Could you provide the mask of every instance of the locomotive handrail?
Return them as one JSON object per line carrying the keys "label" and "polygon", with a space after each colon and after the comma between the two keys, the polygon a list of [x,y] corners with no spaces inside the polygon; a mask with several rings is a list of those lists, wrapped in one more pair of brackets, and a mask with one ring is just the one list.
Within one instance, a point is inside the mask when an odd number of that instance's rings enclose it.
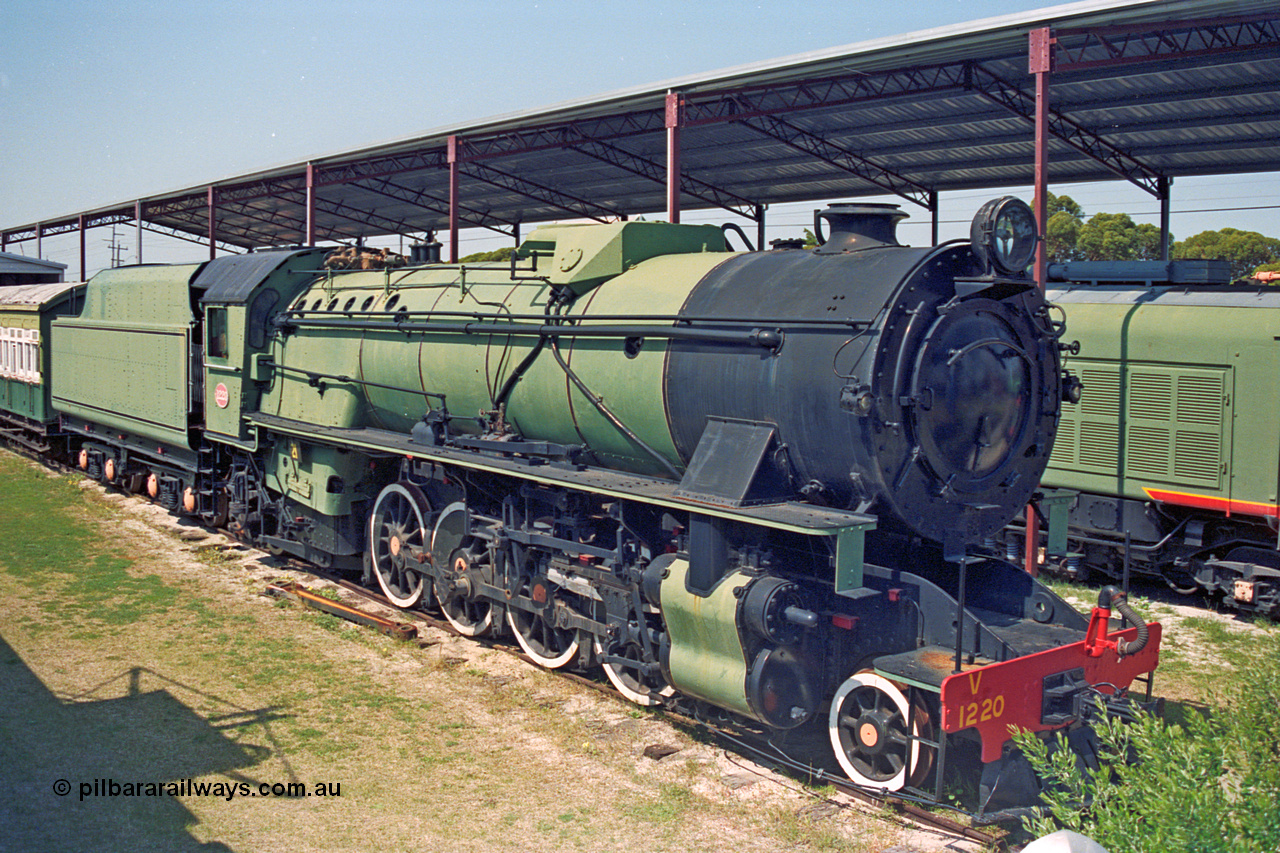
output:
{"label": "locomotive handrail", "polygon": [[[726,233],[732,231],[740,237],[746,246],[748,252],[756,252],[756,247],[747,236],[744,230],[735,223],[727,222],[720,225],[722,232]],[[726,245],[729,243],[726,238]]]}
{"label": "locomotive handrail", "polygon": [[649,337],[749,345],[776,350],[783,345],[784,335],[780,329],[755,328],[748,332],[691,328],[678,326],[614,325],[587,327],[552,324],[529,324],[481,322],[473,323],[417,323],[388,321],[380,322],[357,319],[328,319],[285,318],[275,321],[279,328],[342,329],[367,329],[406,332],[424,332],[533,337],[601,337],[618,338]]}
{"label": "locomotive handrail", "polygon": [[[857,328],[870,328],[873,321],[848,318],[841,319],[821,318],[793,318],[729,316],[617,314],[601,314],[597,315],[569,315],[564,318],[579,322],[621,321],[691,323],[756,324],[766,322],[771,325],[806,326],[847,326]],[[394,311],[329,311],[321,309],[288,309],[281,316],[303,318],[309,315],[329,315],[340,314],[345,318],[441,317],[466,318],[481,320],[545,320],[546,314],[491,313],[468,311],[425,310],[413,311],[402,309]]]}
{"label": "locomotive handrail", "polygon": [[332,374],[284,365],[269,360],[265,360],[259,363],[264,367],[279,371],[304,375],[312,382],[318,382],[322,380],[331,380],[337,383],[350,383],[438,399],[442,409],[447,415],[446,394],[442,393],[375,382],[344,374]]}
{"label": "locomotive handrail", "polygon": [[1001,345],[1023,358],[1026,362],[1031,363],[1031,358],[1023,349],[1003,339],[997,338],[988,338],[972,342],[957,350],[952,350],[947,362],[947,366],[953,366],[960,358],[977,349],[997,345]]}

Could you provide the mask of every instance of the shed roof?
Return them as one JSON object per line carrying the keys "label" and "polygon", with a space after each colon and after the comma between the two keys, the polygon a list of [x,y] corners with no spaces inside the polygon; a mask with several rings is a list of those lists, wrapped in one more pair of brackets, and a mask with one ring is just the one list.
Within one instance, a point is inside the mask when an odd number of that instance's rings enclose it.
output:
{"label": "shed roof", "polygon": [[[1034,170],[1034,83],[1028,71],[1028,33],[1048,25],[1056,38],[1051,78],[1050,183],[1122,179],[1159,195],[1173,177],[1280,170],[1280,6],[1273,0],[1093,0],[820,51],[433,130],[404,139],[144,197],[142,219],[152,230],[207,239],[211,186],[219,241],[229,249],[305,242],[310,165],[316,239],[337,241],[445,229],[449,223],[450,160],[457,161],[459,226],[511,231],[513,224],[572,218],[610,219],[666,209],[667,92],[679,93],[682,209],[723,208],[753,218],[764,205],[815,199],[893,194],[926,208],[940,191],[1031,184]],[[89,226],[134,221],[132,201],[83,212]],[[44,235],[76,230],[79,214],[41,225]],[[9,242],[35,238],[36,223],[4,230]]]}
{"label": "shed roof", "polygon": [[0,274],[61,274],[67,269],[68,265],[6,252],[0,252]]}
{"label": "shed roof", "polygon": [[57,301],[59,297],[78,287],[83,287],[83,282],[55,282],[51,283],[15,285],[0,287],[0,308],[19,306],[43,306],[49,303]]}

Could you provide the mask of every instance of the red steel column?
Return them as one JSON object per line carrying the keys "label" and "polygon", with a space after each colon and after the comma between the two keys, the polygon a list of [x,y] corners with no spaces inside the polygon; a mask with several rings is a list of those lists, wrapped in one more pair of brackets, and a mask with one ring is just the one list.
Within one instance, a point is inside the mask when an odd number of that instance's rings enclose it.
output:
{"label": "red steel column", "polygon": [[209,256],[212,261],[216,256],[216,205],[215,190],[214,186],[210,185],[207,190],[208,237],[209,239]]}
{"label": "red steel column", "polygon": [[457,263],[459,256],[459,209],[459,167],[458,136],[450,135],[447,140],[447,160],[449,168],[449,219],[448,226],[450,233],[450,246],[449,263]]}
{"label": "red steel column", "polygon": [[[1045,27],[1029,32],[1029,72],[1035,76],[1036,101],[1035,138],[1034,213],[1041,235],[1045,233],[1047,215],[1049,78],[1052,68],[1054,39],[1049,28]],[[1024,567],[1028,574],[1038,576],[1039,519],[1036,509],[1031,503],[1026,508],[1026,533]],[[1046,285],[1047,269],[1046,243],[1042,238],[1037,246],[1035,276],[1038,287],[1043,291]]]}
{"label": "red steel column", "polygon": [[85,216],[82,214],[78,216],[78,224],[80,239],[80,281],[86,280],[87,265],[86,264],[86,223]]}
{"label": "red steel column", "polygon": [[[1034,213],[1042,235],[1047,223],[1047,199],[1049,79],[1052,65],[1052,53],[1054,41],[1048,27],[1031,31],[1029,35],[1029,72],[1035,76],[1036,100],[1035,135],[1035,164]],[[1042,239],[1037,247],[1036,260],[1036,280],[1039,287],[1044,290],[1047,270],[1046,244]]]}
{"label": "red steel column", "polygon": [[1170,239],[1171,185],[1174,178],[1161,176],[1157,181],[1160,203],[1160,222],[1161,260],[1167,262],[1170,258]]}
{"label": "red steel column", "polygon": [[316,245],[315,226],[315,201],[314,166],[309,161],[306,165],[306,217],[304,241],[305,245],[312,246]]}
{"label": "red steel column", "polygon": [[682,106],[681,94],[670,90],[666,95],[665,104],[665,121],[667,132],[667,209],[668,221],[675,224],[680,222],[680,188],[681,176],[680,133]]}

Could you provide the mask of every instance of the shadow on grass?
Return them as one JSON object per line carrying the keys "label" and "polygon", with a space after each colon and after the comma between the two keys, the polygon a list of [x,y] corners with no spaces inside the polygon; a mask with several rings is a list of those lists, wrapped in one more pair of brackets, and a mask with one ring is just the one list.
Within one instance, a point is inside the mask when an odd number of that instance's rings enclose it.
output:
{"label": "shadow on grass", "polygon": [[1160,716],[1166,723],[1187,726],[1193,716],[1198,716],[1207,719],[1212,719],[1214,715],[1214,708],[1204,703],[1188,700],[1165,700]]}
{"label": "shadow on grass", "polygon": [[[195,783],[237,788],[241,781],[258,785],[238,772],[282,752],[273,744],[269,747],[236,740],[252,728],[272,743],[270,722],[283,716],[271,708],[247,710],[143,669],[133,668],[77,697],[54,696],[10,645],[0,636],[0,819],[0,851],[41,851],[230,851],[220,842],[201,842],[188,831],[199,821],[175,795],[193,796]],[[174,693],[188,695],[205,707],[223,707],[227,712],[202,715],[179,700]],[[162,689],[144,689],[143,684],[162,683]]]}

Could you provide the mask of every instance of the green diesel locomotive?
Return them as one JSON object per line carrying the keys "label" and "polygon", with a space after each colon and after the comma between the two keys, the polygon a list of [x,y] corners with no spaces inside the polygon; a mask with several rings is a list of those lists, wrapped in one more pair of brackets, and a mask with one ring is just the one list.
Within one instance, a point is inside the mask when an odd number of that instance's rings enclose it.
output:
{"label": "green diesel locomotive", "polygon": [[1230,267],[1220,260],[1122,263],[1078,263],[1050,266],[1050,277],[1059,281],[1047,295],[1065,311],[1080,354],[1070,360],[1084,387],[1080,405],[1065,409],[1058,438],[1043,479],[1046,486],[1080,493],[1070,513],[1070,554],[1060,565],[1074,575],[1119,578],[1124,573],[1126,542],[1131,573],[1162,578],[1180,592],[1207,592],[1228,606],[1280,616],[1280,504],[1280,397],[1271,392],[1280,374],[1280,289],[1230,284]]}

